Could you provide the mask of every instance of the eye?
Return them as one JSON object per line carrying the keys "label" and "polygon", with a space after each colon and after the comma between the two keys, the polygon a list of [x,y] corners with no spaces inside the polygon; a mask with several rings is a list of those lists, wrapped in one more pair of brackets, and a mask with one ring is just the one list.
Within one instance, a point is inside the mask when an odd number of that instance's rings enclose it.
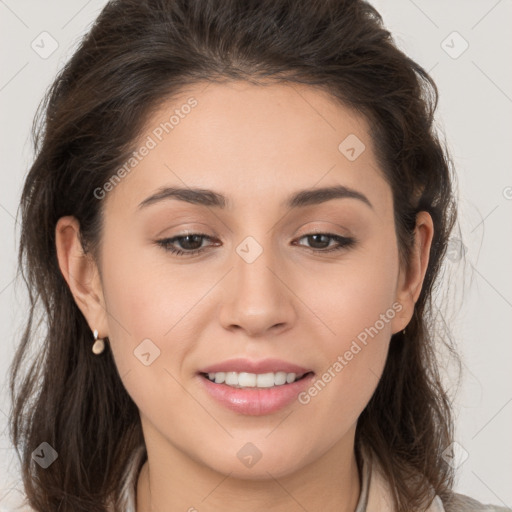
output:
{"label": "eye", "polygon": [[[353,238],[327,233],[311,233],[301,237],[297,240],[307,239],[312,243],[313,247],[307,247],[314,252],[319,252],[324,253],[348,248],[353,246],[357,241]],[[330,240],[335,242],[334,246],[329,247]]]}
{"label": "eye", "polygon": [[[191,233],[155,241],[158,245],[162,247],[167,251],[178,256],[192,256],[202,252],[207,248],[203,245],[203,241],[208,240],[212,242],[213,238],[207,235],[199,233]],[[356,239],[328,233],[310,233],[299,238],[298,240],[306,239],[313,245],[305,248],[317,253],[325,253],[349,248],[355,245]],[[335,242],[333,246],[331,244],[332,240]],[[181,246],[177,248],[176,244]],[[218,243],[213,245],[219,245]]]}
{"label": "eye", "polygon": [[[180,256],[183,255],[189,256],[197,254],[203,251],[202,243],[204,239],[211,240],[213,239],[207,235],[198,233],[193,233],[191,234],[187,234],[165,239],[157,240],[156,243],[167,251]],[[177,242],[181,245],[182,249],[175,247]]]}

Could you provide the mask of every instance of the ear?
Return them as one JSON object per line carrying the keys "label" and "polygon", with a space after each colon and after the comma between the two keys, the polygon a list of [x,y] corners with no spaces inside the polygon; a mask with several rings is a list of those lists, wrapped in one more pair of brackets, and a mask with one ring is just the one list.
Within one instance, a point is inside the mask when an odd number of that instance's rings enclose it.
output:
{"label": "ear", "polygon": [[56,225],[56,247],[59,266],[77,305],[86,319],[92,332],[97,329],[99,338],[107,337],[108,333],[107,315],[105,305],[100,276],[96,263],[91,255],[85,253],[79,238],[80,228],[78,220],[70,215],[59,219]]}
{"label": "ear", "polygon": [[414,246],[411,252],[410,261],[407,269],[400,267],[399,276],[397,281],[396,300],[401,304],[403,309],[395,317],[392,322],[392,332],[395,333],[403,330],[410,321],[414,312],[414,307],[420,295],[429,260],[429,255],[433,237],[434,230],[432,218],[428,212],[422,211],[416,215],[416,225],[414,234],[415,238]]}

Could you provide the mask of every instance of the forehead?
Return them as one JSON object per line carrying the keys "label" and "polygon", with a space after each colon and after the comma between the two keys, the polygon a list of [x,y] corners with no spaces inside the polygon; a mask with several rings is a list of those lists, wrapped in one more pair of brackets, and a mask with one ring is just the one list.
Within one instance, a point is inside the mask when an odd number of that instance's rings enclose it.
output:
{"label": "forehead", "polygon": [[285,83],[258,85],[241,82],[197,83],[164,102],[152,113],[134,147],[139,154],[120,184],[116,186],[111,199],[136,207],[148,194],[163,186],[197,187],[216,190],[228,196],[229,208],[253,203],[260,195],[267,201],[282,204],[282,199],[296,189],[341,185],[355,188],[373,196],[377,208],[385,208],[389,189],[377,165],[366,119],[352,110],[343,106],[322,90],[298,84]]}

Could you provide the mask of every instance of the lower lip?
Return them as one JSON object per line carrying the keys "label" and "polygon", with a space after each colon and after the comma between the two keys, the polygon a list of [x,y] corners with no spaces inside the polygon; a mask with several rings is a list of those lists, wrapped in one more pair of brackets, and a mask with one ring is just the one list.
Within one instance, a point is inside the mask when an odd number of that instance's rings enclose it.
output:
{"label": "lower lip", "polygon": [[214,399],[222,405],[235,412],[247,415],[259,416],[273,413],[291,404],[304,389],[308,387],[313,379],[314,374],[310,373],[303,378],[293,383],[276,386],[269,388],[236,388],[223,384],[216,384],[201,374],[199,376],[207,393]]}

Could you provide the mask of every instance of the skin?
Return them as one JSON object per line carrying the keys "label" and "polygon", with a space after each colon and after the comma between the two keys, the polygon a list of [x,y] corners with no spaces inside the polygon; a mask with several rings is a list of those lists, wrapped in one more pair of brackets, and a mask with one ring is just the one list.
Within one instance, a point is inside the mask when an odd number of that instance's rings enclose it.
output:
{"label": "skin", "polygon": [[[360,483],[354,452],[355,423],[374,392],[383,369],[391,335],[407,327],[423,284],[433,232],[432,218],[425,212],[419,212],[415,233],[416,244],[407,270],[399,265],[391,189],[379,170],[366,119],[334,102],[327,94],[310,87],[286,84],[258,85],[235,82],[220,84],[196,84],[180,97],[167,102],[152,116],[135,147],[139,148],[150,133],[192,95],[199,103],[104,199],[104,229],[101,244],[101,266],[82,252],[78,239],[79,225],[75,217],[62,217],[55,228],[59,265],[77,303],[91,327],[110,340],[106,350],[112,350],[123,384],[139,408],[148,455],[137,484],[137,511],[280,511],[305,510],[354,511],[359,497]],[[353,340],[395,304],[402,308],[307,406],[296,402],[276,413],[260,416],[239,415],[214,402],[203,390],[196,372],[204,366],[235,357],[283,359],[313,370],[318,378],[349,348]],[[224,209],[195,205],[174,199],[161,201],[139,210],[138,204],[163,186],[201,187],[225,194],[230,204]],[[336,199],[292,210],[280,205],[294,191],[342,184],[365,194],[372,207],[355,198]],[[188,233],[206,233],[213,240],[203,239],[204,253],[192,257],[172,255],[154,241]],[[349,161],[337,147],[350,134],[355,134],[367,147],[355,161]],[[337,245],[334,239],[315,241],[305,236],[314,232],[356,237],[356,245],[336,251],[319,252]],[[132,352],[147,337],[162,351],[150,366],[143,365]],[[249,265],[235,249],[249,235],[264,249],[261,255]],[[249,441],[261,451],[261,459],[250,468],[241,463],[236,452]],[[188,249],[183,241],[173,246]]]}

